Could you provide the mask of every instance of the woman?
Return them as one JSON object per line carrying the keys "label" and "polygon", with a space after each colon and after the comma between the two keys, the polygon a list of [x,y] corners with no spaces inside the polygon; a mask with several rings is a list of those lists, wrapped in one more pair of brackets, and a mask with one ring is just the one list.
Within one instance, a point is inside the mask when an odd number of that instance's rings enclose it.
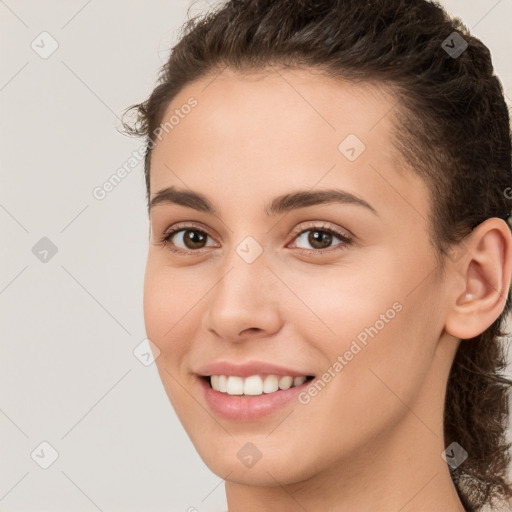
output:
{"label": "woman", "polygon": [[476,511],[487,505],[510,503],[512,492],[507,478],[510,454],[506,440],[509,380],[499,374],[506,364],[502,340],[512,272],[512,234],[507,220],[512,209],[511,147],[509,117],[499,80],[494,75],[489,50],[438,6],[425,1],[287,0],[230,0],[202,18],[191,20],[162,70],[159,83],[147,101],[135,106],[138,122],[127,130],[147,138],[146,180],[151,231],[145,279],[144,310],[147,334],[159,356],[155,361],[168,397],[203,461],[225,481],[228,511]]}

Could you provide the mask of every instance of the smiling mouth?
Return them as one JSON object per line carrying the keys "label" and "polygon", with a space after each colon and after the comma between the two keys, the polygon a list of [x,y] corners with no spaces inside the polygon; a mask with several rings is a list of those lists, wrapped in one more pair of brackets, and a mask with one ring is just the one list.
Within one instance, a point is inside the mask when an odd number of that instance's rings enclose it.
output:
{"label": "smiling mouth", "polygon": [[223,394],[232,396],[249,397],[260,396],[266,394],[270,394],[296,387],[309,383],[315,376],[301,376],[295,377],[289,376],[267,375],[253,375],[245,378],[237,376],[215,375],[211,376],[202,376],[201,378],[208,383],[211,388]]}

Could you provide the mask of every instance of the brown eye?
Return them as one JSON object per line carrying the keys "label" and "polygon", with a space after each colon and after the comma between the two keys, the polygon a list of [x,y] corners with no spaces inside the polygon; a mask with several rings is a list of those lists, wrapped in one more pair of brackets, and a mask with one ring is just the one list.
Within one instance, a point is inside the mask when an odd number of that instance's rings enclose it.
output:
{"label": "brown eye", "polygon": [[318,249],[323,249],[329,247],[332,242],[332,234],[325,231],[314,230],[310,230],[308,237],[308,243],[310,243],[313,248]]}
{"label": "brown eye", "polygon": [[169,249],[175,252],[182,253],[189,253],[196,252],[208,246],[207,243],[208,238],[212,238],[207,233],[192,226],[182,229],[177,228],[165,234],[161,240],[165,245],[169,246]]}
{"label": "brown eye", "polygon": [[[328,249],[335,248],[343,248],[347,246],[351,243],[351,239],[348,237],[331,229],[316,227],[312,227],[312,228],[304,230],[297,235],[294,242],[301,250],[305,252],[309,251],[313,252],[318,251],[322,251],[327,252]],[[340,240],[340,243],[332,243],[336,240]],[[305,242],[310,247],[303,247]]]}
{"label": "brown eye", "polygon": [[187,249],[199,249],[204,247],[206,242],[207,236],[206,234],[197,230],[183,230],[184,234],[183,235],[183,242]]}

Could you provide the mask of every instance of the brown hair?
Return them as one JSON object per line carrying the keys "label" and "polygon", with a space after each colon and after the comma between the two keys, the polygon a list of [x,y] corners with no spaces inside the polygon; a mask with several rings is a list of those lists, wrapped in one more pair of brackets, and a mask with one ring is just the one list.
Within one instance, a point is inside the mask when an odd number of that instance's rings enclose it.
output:
{"label": "brown hair", "polygon": [[[272,65],[315,69],[342,80],[376,82],[387,86],[399,100],[392,112],[396,124],[395,145],[406,163],[426,181],[431,195],[431,207],[428,220],[431,239],[442,271],[446,260],[476,226],[490,217],[505,218],[512,211],[511,144],[509,116],[500,82],[494,74],[489,49],[472,35],[460,20],[450,18],[439,5],[423,0],[229,0],[203,15],[188,20],[183,29],[180,40],[172,49],[168,62],[162,67],[157,86],[146,101],[130,108],[136,113],[136,123],[123,123],[128,134],[146,137],[147,147],[145,169],[148,203],[151,151],[156,142],[155,133],[171,100],[188,84],[208,74],[215,75],[227,67],[241,72],[264,71]],[[504,311],[496,321],[480,335],[460,343],[448,379],[444,415],[445,447],[456,441],[469,453],[467,460],[450,472],[461,501],[468,510],[479,510],[485,505],[512,498],[512,491],[508,476],[510,454],[506,436],[509,413],[508,391],[512,382],[503,375],[506,364],[506,353],[501,339],[511,301],[509,292]]]}

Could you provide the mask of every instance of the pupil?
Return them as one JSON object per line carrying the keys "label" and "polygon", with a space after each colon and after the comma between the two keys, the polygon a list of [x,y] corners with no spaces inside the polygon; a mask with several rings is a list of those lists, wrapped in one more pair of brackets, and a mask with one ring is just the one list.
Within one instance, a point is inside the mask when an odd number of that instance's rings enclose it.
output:
{"label": "pupil", "polygon": [[[309,242],[313,247],[321,249],[329,246],[332,241],[332,236],[329,232],[315,231],[311,231],[309,237]],[[319,246],[316,245],[319,244]]]}

